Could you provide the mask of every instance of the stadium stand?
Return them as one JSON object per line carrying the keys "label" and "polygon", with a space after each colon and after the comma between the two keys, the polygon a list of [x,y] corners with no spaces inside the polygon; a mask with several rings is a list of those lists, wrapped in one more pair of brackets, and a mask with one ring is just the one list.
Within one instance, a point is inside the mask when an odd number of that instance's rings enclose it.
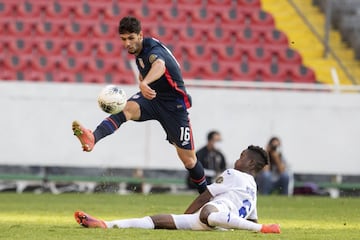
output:
{"label": "stadium stand", "polygon": [[[324,8],[327,0],[322,1],[312,0],[293,0],[287,1],[263,0],[262,5],[263,9],[273,14],[278,29],[286,33],[291,48],[296,49],[300,54],[304,64],[313,68],[316,73],[317,79],[320,83],[334,84],[331,73],[331,68],[335,68],[339,77],[340,84],[345,85],[356,84],[360,84],[360,71],[358,67],[358,63],[354,60],[354,55],[351,49],[346,46],[341,40],[339,32],[335,29],[330,29],[329,36],[329,45],[331,52],[324,58],[325,45],[323,44],[325,39],[325,16],[314,3],[319,2]],[[330,1],[335,4],[333,11],[338,15],[338,10],[335,10],[337,5],[345,5],[348,0],[343,1]]]}
{"label": "stadium stand", "polygon": [[[262,8],[261,0],[245,0],[237,1],[227,0],[189,1],[185,0],[167,1],[156,0],[126,1],[108,0],[104,1],[92,0],[77,1],[41,0],[19,0],[17,4],[8,0],[0,0],[0,31],[7,36],[1,40],[1,48],[6,50],[5,56],[12,56],[6,63],[6,78],[15,77],[9,71],[21,71],[22,62],[26,60],[29,64],[24,80],[36,79],[72,82],[94,82],[98,83],[109,82],[134,83],[134,73],[126,67],[117,67],[115,72],[114,67],[102,66],[114,61],[105,60],[116,58],[126,63],[130,60],[116,37],[118,20],[125,15],[134,15],[142,20],[144,33],[155,37],[166,44],[183,65],[185,78],[204,79],[291,82],[317,82],[314,70],[305,70],[313,74],[300,74],[305,71],[295,71],[292,69],[308,69],[298,52],[289,47],[287,35],[276,28],[274,16]],[[258,66],[263,64],[262,69],[270,69],[274,61],[281,73],[288,72],[287,62],[292,62],[291,70],[297,74],[264,74]],[[9,60],[20,57],[19,66]],[[57,59],[56,64],[52,64],[53,59]],[[38,63],[41,58],[43,66]],[[32,79],[25,79],[28,75]]]}

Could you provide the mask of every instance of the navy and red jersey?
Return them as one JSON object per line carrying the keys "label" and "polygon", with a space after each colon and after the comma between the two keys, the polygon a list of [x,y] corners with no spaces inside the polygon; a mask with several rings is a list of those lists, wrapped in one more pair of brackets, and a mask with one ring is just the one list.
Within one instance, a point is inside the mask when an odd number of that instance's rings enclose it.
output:
{"label": "navy and red jersey", "polygon": [[165,74],[157,80],[148,85],[155,90],[157,94],[156,98],[160,100],[174,100],[178,101],[180,100],[186,109],[191,107],[191,101],[190,97],[187,93],[186,90],[179,65],[175,58],[168,48],[165,47],[162,43],[157,40],[153,38],[143,38],[143,46],[142,50],[136,58],[136,62],[138,69],[140,73],[143,78],[147,75],[150,70],[152,64],[155,60],[160,59],[165,62]]}

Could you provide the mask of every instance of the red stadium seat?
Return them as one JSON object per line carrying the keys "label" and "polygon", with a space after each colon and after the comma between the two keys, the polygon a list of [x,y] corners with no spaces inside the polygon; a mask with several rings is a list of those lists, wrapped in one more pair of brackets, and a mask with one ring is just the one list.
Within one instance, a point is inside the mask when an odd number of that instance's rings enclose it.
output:
{"label": "red stadium seat", "polygon": [[227,44],[232,43],[230,44],[235,44],[237,43],[236,38],[237,40],[237,31],[227,30],[220,27],[216,27],[211,29],[201,34],[206,36],[207,37],[207,41],[215,43],[220,43]]}
{"label": "red stadium seat", "polygon": [[236,36],[239,44],[256,44],[260,43],[260,32],[256,31],[255,31],[250,27],[246,27],[244,28],[238,28],[240,29],[236,32],[237,34]]}
{"label": "red stadium seat", "polygon": [[115,73],[113,74],[109,73],[105,75],[106,81],[106,82],[110,82],[114,84],[120,84],[118,85],[125,84],[132,84],[136,83],[136,80],[134,75],[132,74],[123,74]]}
{"label": "red stadium seat", "polygon": [[74,8],[74,6],[66,2],[55,0],[57,1],[54,1],[46,7],[45,16],[46,18],[59,19],[68,19],[70,16]]}
{"label": "red stadium seat", "polygon": [[50,72],[37,71],[33,69],[29,68],[30,69],[24,69],[26,70],[22,71],[23,77],[24,80],[29,81],[34,81],[39,82],[48,80]]}
{"label": "red stadium seat", "polygon": [[0,40],[1,41],[5,40],[6,42],[4,43],[7,47],[11,53],[13,53],[17,55],[27,54],[31,54],[35,48],[36,44],[36,42],[31,39],[26,39],[19,37],[11,37],[9,38],[5,37]]}
{"label": "red stadium seat", "polygon": [[279,62],[289,64],[289,63],[298,64],[298,65],[302,64],[302,59],[301,55],[297,50],[289,48],[285,48],[287,49],[282,49],[277,51],[276,53],[278,57]]}
{"label": "red stadium seat", "polygon": [[34,71],[41,72],[49,72],[56,71],[58,67],[59,63],[61,60],[61,58],[59,57],[49,56],[40,55],[33,57],[31,61],[31,66]]}
{"label": "red stadium seat", "polygon": [[153,37],[163,42],[169,43],[173,41],[173,39],[176,35],[173,28],[169,27],[166,25],[160,24],[162,25],[158,25],[151,28],[147,28],[146,35]]}
{"label": "red stadium seat", "polygon": [[105,6],[104,13],[104,17],[109,20],[115,21],[119,21],[117,20],[120,19],[120,18],[122,14],[121,14],[119,5],[117,3],[113,3],[111,4],[106,4]]}
{"label": "red stadium seat", "polygon": [[234,69],[234,64],[225,61],[221,61],[215,62],[209,62],[204,64],[203,69],[204,69],[204,73],[203,77],[210,80],[231,80],[235,79],[236,74],[234,73],[237,69]]}
{"label": "red stadium seat", "polygon": [[280,65],[276,64],[271,64],[267,65],[263,65],[263,68],[261,68],[262,81],[267,82],[291,82],[291,75],[289,70],[285,68]]}
{"label": "red stadium seat", "polygon": [[67,46],[67,55],[70,56],[78,57],[78,56],[82,57],[87,56],[91,56],[93,52],[94,46],[95,45],[91,42],[93,41],[88,41],[88,38],[83,38],[81,39],[72,39],[70,40],[68,45]]}
{"label": "red stadium seat", "polygon": [[237,0],[238,4],[241,6],[252,7],[257,8],[261,8],[261,0]]}
{"label": "red stadium seat", "polygon": [[275,29],[271,30],[273,31],[268,31],[264,33],[264,36],[265,44],[272,45],[280,45],[285,46],[287,47],[289,43],[288,42],[288,38],[285,33],[279,30]]}
{"label": "red stadium seat", "polygon": [[226,26],[232,26],[231,30],[232,29],[233,29],[234,24],[235,25],[239,27],[239,25],[244,25],[245,27],[245,15],[236,13],[238,14],[235,15],[237,16],[233,16],[232,17],[231,12],[230,12],[226,14],[218,14],[218,16],[221,22],[222,27],[226,29]]}
{"label": "red stadium seat", "polygon": [[265,11],[261,10],[254,12],[251,15],[251,25],[258,25],[265,26],[274,27],[275,22],[273,17],[272,14],[269,13]]}
{"label": "red stadium seat", "polygon": [[191,24],[203,24],[212,25],[216,23],[216,21],[220,21],[216,19],[218,18],[217,17],[218,13],[212,11],[208,11],[207,8],[200,8],[198,9],[194,8],[190,11],[187,11],[189,15]]}
{"label": "red stadium seat", "polygon": [[18,19],[14,21],[10,21],[8,24],[8,34],[13,35],[19,36],[30,37],[32,34],[38,21],[38,19],[29,19],[31,18],[22,19],[18,18]]}
{"label": "red stadium seat", "polygon": [[250,63],[239,63],[237,68],[232,68],[236,70],[237,70],[234,74],[235,79],[233,80],[240,81],[259,81],[261,72],[259,68],[258,64]]}
{"label": "red stadium seat", "polygon": [[42,9],[43,6],[39,4],[33,3],[35,2],[24,0],[26,1],[21,1],[21,2],[17,4],[17,15],[20,17],[40,17]]}
{"label": "red stadium seat", "polygon": [[233,1],[231,0],[208,0],[208,5],[231,5]]}
{"label": "red stadium seat", "polygon": [[197,61],[192,61],[191,64],[188,60],[184,60],[180,63],[181,67],[181,71],[184,78],[197,79],[202,78],[202,71],[199,67],[198,69],[197,63],[202,63]]}
{"label": "red stadium seat", "polygon": [[114,57],[112,56],[120,57],[123,48],[121,43],[120,40],[116,39],[117,40],[105,39],[107,40],[99,41],[98,43],[97,54],[98,56],[107,57]]}
{"label": "red stadium seat", "polygon": [[268,49],[258,46],[252,46],[254,47],[247,46],[243,46],[239,48],[241,52],[248,57],[249,62],[265,63],[269,63],[271,62],[273,57],[272,53]]}
{"label": "red stadium seat", "polygon": [[181,51],[185,58],[186,58],[193,61],[198,61],[196,60],[202,61],[207,60],[207,61],[211,60],[212,54],[211,49],[208,47],[201,44],[193,43],[188,43],[182,42],[184,43],[179,43],[178,46],[181,50]]}
{"label": "red stadium seat", "polygon": [[4,18],[2,18],[0,17],[0,33],[2,37],[4,33],[5,35],[7,31],[8,19]]}
{"label": "red stadium seat", "polygon": [[190,17],[191,11],[180,11],[176,8],[173,7],[169,9],[165,9],[161,11],[159,10],[155,13],[159,15],[161,23],[175,23],[188,24],[191,19]]}
{"label": "red stadium seat", "polygon": [[237,5],[231,6],[225,5],[221,5],[211,6],[211,5],[207,7],[206,11],[215,16],[219,16],[218,21],[219,19],[222,23],[221,27],[225,29],[231,30],[235,30],[239,27],[239,23],[241,25],[245,24],[245,15],[235,6]]}
{"label": "red stadium seat", "polygon": [[71,37],[71,38],[75,37],[79,38],[80,37],[90,37],[92,30],[93,21],[88,21],[82,20],[84,21],[68,21],[65,25],[64,30],[65,36]]}
{"label": "red stadium seat", "polygon": [[35,28],[36,34],[37,36],[41,35],[39,36],[53,37],[61,35],[63,31],[64,27],[66,23],[62,20],[58,21],[60,20],[46,20],[38,23]]}
{"label": "red stadium seat", "polygon": [[72,57],[66,57],[68,58],[64,58],[59,61],[59,68],[61,71],[68,72],[77,73],[83,71],[86,67],[87,62],[88,60],[87,58],[83,58],[77,57],[78,58]]}
{"label": "red stadium seat", "polygon": [[242,52],[237,50],[239,49],[233,46],[235,45],[230,44],[224,45],[226,44],[219,43],[217,44],[210,44],[209,46],[211,49],[214,55],[217,59],[219,61],[240,61],[242,57]]}
{"label": "red stadium seat", "polygon": [[28,67],[30,66],[32,55],[18,55],[10,54],[9,56],[4,59],[4,66],[8,68],[9,69],[18,71],[23,70]]}
{"label": "red stadium seat", "polygon": [[104,15],[106,19],[111,20],[112,20],[118,23],[122,16],[123,17],[128,15],[132,15],[138,17],[142,17],[141,13],[141,9],[138,9],[138,5],[136,8],[134,4],[135,3],[122,2],[116,3],[118,2],[113,2],[113,4],[108,4],[105,6]]}
{"label": "red stadium seat", "polygon": [[197,6],[202,4],[202,0],[177,0],[177,4],[180,5],[189,5],[193,4],[193,5]]}
{"label": "red stadium seat", "polygon": [[310,68],[303,65],[296,66],[292,65],[289,65],[288,67],[292,77],[293,81],[293,82],[304,83],[316,83],[316,76],[314,71]]}
{"label": "red stadium seat", "polygon": [[107,83],[108,84],[112,84],[112,82],[111,81],[107,82],[106,79],[106,74],[102,73],[90,73],[85,71],[81,73],[82,81],[84,83],[90,83],[103,84]]}
{"label": "red stadium seat", "polygon": [[119,60],[119,58],[112,59],[100,58],[90,58],[87,64],[87,69],[88,67],[89,72],[96,73],[103,73],[111,71],[114,71],[118,69],[118,67],[125,68],[120,66],[120,63],[118,65],[117,62],[121,62],[122,62],[121,59]]}
{"label": "red stadium seat", "polygon": [[59,56],[61,55],[63,50],[65,50],[66,46],[69,42],[64,39],[56,38],[38,37],[36,38],[37,44],[37,52],[41,55]]}
{"label": "red stadium seat", "polygon": [[15,1],[11,0],[0,0],[0,18],[15,16],[15,12],[17,4]]}
{"label": "red stadium seat", "polygon": [[179,23],[179,27],[174,29],[174,37],[178,37],[181,42],[188,42],[205,43],[206,39],[206,32],[208,31],[200,30],[196,30],[193,28],[189,26],[183,26],[180,24]]}
{"label": "red stadium seat", "polygon": [[101,13],[105,11],[105,6],[107,5],[92,4],[85,2],[80,2],[78,3],[77,3],[75,8],[74,9],[75,14],[76,18],[85,19],[91,19],[95,22],[98,20],[101,14]]}
{"label": "red stadium seat", "polygon": [[0,67],[0,81],[5,80],[17,80],[18,78],[18,76],[17,71],[15,71],[11,69],[4,67]]}
{"label": "red stadium seat", "polygon": [[110,4],[114,1],[112,0],[86,0],[86,2],[92,5],[101,4],[105,5]]}
{"label": "red stadium seat", "polygon": [[94,24],[92,30],[93,28],[93,33],[95,37],[99,38],[108,39],[115,39],[115,38],[117,35],[117,30],[118,32],[117,26],[117,22],[115,25],[114,22],[106,21],[102,21]]}
{"label": "red stadium seat", "polygon": [[58,71],[54,76],[53,74],[53,81],[56,82],[64,82],[68,83],[77,82],[82,82],[82,74],[81,76],[80,72],[75,73],[71,72],[62,71]]}

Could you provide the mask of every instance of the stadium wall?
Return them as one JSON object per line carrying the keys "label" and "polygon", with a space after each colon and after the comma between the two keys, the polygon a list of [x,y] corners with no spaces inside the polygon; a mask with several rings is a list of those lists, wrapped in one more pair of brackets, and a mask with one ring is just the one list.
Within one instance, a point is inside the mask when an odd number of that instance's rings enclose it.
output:
{"label": "stadium wall", "polygon": [[[359,158],[360,154],[360,95],[311,92],[251,90],[236,90],[216,88],[189,88],[194,105],[190,112],[196,147],[201,147],[206,141],[206,133],[212,129],[217,129],[223,133],[222,147],[230,167],[239,155],[240,151],[251,144],[264,146],[272,135],[278,135],[283,141],[283,151],[293,171],[299,173],[332,174],[360,174]],[[0,82],[0,105],[2,112],[0,120],[1,132],[0,144],[1,150],[0,164],[13,165],[74,166],[95,167],[130,167],[172,169],[184,169],[178,158],[174,148],[165,141],[166,136],[157,122],[152,121],[143,123],[126,122],[117,133],[102,140],[91,153],[82,152],[77,139],[72,135],[71,122],[76,119],[92,130],[106,115],[97,107],[96,97],[102,85],[39,83],[26,83]],[[137,91],[137,86],[124,86],[124,89],[129,95]]]}

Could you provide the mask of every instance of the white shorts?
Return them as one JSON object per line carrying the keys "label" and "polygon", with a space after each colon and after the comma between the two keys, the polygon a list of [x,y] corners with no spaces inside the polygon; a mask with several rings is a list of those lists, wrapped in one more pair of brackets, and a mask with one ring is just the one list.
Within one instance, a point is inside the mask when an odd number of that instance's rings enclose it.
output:
{"label": "white shorts", "polygon": [[209,205],[214,207],[220,212],[227,212],[231,211],[231,210],[227,203],[221,200],[216,200],[207,203],[197,212],[193,214],[189,214],[171,215],[174,221],[175,225],[177,229],[188,230],[212,230],[215,228],[212,228],[207,225],[202,223],[199,218],[200,214],[202,208]]}

